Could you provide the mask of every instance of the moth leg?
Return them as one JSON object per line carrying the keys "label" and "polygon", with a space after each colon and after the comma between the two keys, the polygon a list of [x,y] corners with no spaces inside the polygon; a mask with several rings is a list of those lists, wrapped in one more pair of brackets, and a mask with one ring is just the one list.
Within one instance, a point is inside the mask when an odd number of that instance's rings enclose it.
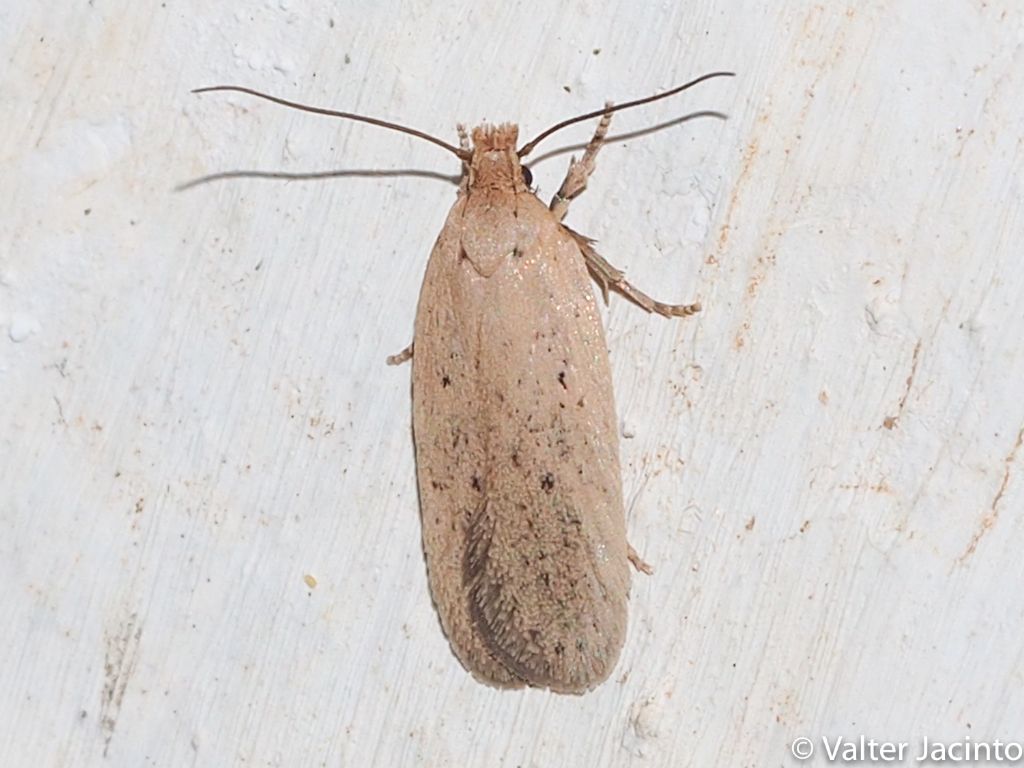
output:
{"label": "moth leg", "polygon": [[389,365],[400,365],[413,357],[414,343],[410,343],[407,347],[400,352],[394,355],[389,355],[386,359],[386,363]]}
{"label": "moth leg", "polygon": [[653,574],[653,568],[645,561],[641,557],[632,546],[627,544],[628,548],[628,558],[635,569],[648,575]]}
{"label": "moth leg", "polygon": [[700,303],[674,305],[657,301],[638,289],[626,280],[623,272],[617,269],[596,252],[593,246],[593,240],[563,225],[561,226],[574,238],[584,258],[588,271],[601,288],[603,299],[607,305],[609,288],[613,289],[648,312],[655,312],[666,317],[684,317],[692,315],[702,310]]}
{"label": "moth leg", "polygon": [[[596,157],[606,137],[611,118],[611,113],[605,113],[602,117],[592,138],[588,144],[580,161],[572,157],[567,174],[561,186],[552,199],[548,208],[560,223],[568,212],[571,201],[577,197],[585,190],[588,178],[594,170]],[[610,108],[613,104],[606,101],[605,108]]]}

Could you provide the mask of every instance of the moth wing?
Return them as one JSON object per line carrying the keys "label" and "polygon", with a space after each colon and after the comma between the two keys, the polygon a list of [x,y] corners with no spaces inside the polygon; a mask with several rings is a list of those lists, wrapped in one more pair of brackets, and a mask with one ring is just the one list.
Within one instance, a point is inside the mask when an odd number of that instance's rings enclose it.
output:
{"label": "moth wing", "polygon": [[482,681],[501,687],[522,687],[525,682],[497,659],[470,611],[466,583],[467,532],[474,515],[484,502],[483,477],[486,464],[486,427],[476,395],[480,320],[483,309],[467,282],[466,268],[473,269],[463,257],[460,235],[465,198],[458,199],[431,252],[421,290],[415,326],[412,379],[413,425],[424,550],[431,593],[444,631],[461,663]]}
{"label": "moth wing", "polygon": [[476,396],[486,433],[485,501],[470,521],[468,567],[472,615],[483,624],[488,644],[509,669],[532,684],[569,692],[586,691],[609,676],[624,642],[629,580],[616,421],[606,341],[590,278],[577,244],[534,195],[518,195],[516,217],[521,231],[517,251],[485,284],[484,312],[480,318]]}

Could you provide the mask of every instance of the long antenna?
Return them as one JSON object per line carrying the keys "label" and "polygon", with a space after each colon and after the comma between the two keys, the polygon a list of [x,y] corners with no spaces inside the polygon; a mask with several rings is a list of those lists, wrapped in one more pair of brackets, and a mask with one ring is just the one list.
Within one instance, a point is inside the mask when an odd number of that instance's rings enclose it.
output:
{"label": "long antenna", "polygon": [[615,112],[649,103],[672,96],[688,89],[706,80],[718,77],[731,77],[736,75],[732,72],[719,71],[703,75],[693,80],[663,93],[643,98],[580,115],[560,122],[544,131],[521,148],[517,153],[520,158],[525,157],[544,139],[559,130],[575,123]]}
{"label": "long antenna", "polygon": [[232,91],[252,95],[291,108],[312,113],[358,121],[401,132],[426,140],[452,153],[465,162],[471,158],[471,153],[456,147],[421,131],[388,121],[357,114],[321,108],[290,101],[244,87],[229,85],[218,85],[193,89],[192,93],[202,93],[220,91]]}

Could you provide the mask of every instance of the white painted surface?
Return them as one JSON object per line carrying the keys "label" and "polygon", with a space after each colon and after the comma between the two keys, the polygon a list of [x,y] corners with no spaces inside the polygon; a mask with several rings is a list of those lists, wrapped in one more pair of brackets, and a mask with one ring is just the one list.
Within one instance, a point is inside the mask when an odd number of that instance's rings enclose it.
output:
{"label": "white painted surface", "polygon": [[[160,4],[8,1],[0,11],[5,117],[0,127],[0,489],[0,608],[7,619],[0,647],[0,765],[790,766],[793,740],[829,738],[1024,740],[1024,538],[1022,181],[1024,18],[1020,2],[728,3],[262,3],[222,7],[182,0]],[[657,570],[634,581],[629,640],[613,680],[585,698],[489,690],[470,679],[448,650],[429,600],[422,561],[410,431],[409,370],[383,364],[410,340],[419,278],[455,190],[435,177],[389,175],[300,182],[234,179],[175,193],[173,185],[207,173],[243,169],[295,172],[337,169],[458,171],[445,153],[407,137],[284,110],[243,96],[190,96],[189,88],[223,81],[397,120],[454,140],[454,122],[517,119],[530,135],[558,119],[726,67],[740,76],[616,118],[612,131],[629,132],[701,110],[724,111],[609,147],[569,219],[640,286],[666,300],[702,300],[706,311],[685,322],[649,317],[613,296],[607,318],[620,412],[631,540]],[[558,184],[568,159],[563,153],[533,168],[545,198]],[[548,142],[546,152],[587,138],[590,125]]]}

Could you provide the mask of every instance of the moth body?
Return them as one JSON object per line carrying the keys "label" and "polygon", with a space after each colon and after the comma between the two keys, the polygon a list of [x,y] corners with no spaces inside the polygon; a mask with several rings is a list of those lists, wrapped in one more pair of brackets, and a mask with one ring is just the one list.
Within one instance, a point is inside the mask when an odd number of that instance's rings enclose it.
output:
{"label": "moth body", "polygon": [[611,380],[605,337],[586,263],[576,238],[526,186],[516,151],[516,126],[475,128],[472,152],[457,198],[430,256],[416,316],[412,377],[414,434],[425,552],[431,591],[445,631],[458,658],[479,680],[502,687],[538,686],[580,694],[606,679],[614,666],[623,643],[626,624],[629,570]]}

